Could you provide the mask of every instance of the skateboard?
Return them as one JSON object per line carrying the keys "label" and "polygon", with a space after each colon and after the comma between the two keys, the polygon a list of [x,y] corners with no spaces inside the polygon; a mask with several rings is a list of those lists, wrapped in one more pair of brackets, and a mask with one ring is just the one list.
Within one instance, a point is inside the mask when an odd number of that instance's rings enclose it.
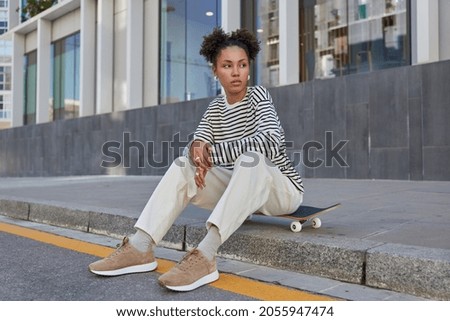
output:
{"label": "skateboard", "polygon": [[[317,216],[324,214],[335,209],[341,205],[340,203],[337,203],[327,207],[317,207],[301,205],[296,211],[290,214],[281,215],[277,216],[268,216],[277,218],[288,219],[291,221],[290,228],[292,232],[301,232],[302,228],[305,223],[311,221],[312,227],[317,229],[321,227],[321,220]],[[262,215],[267,216],[261,213],[256,213],[253,215]]]}

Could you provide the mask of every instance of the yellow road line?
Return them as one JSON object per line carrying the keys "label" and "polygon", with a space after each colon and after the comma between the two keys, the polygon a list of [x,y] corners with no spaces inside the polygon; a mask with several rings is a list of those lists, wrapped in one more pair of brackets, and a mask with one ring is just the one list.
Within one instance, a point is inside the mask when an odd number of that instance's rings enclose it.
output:
{"label": "yellow road line", "polygon": [[56,235],[49,233],[5,223],[0,223],[0,231],[7,233],[16,235],[35,240],[40,242],[57,246],[63,248],[83,253],[101,257],[104,257],[112,253],[114,249],[107,247],[65,237]]}
{"label": "yellow road line", "polygon": [[[275,301],[328,301],[333,299],[327,296],[319,295],[275,285],[249,279],[226,273],[221,273],[219,280],[209,285],[213,287],[231,292],[262,300]],[[59,247],[82,253],[100,257],[104,257],[115,251],[112,248],[57,235],[32,229],[4,223],[0,223],[0,232],[12,234]],[[175,263],[171,261],[162,259],[158,259],[158,267],[157,272],[164,273],[168,271]]]}

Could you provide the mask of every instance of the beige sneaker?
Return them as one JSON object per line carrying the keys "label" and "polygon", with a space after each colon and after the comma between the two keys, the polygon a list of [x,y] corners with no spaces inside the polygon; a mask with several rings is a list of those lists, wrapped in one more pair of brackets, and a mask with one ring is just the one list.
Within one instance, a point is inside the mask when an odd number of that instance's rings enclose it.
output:
{"label": "beige sneaker", "polygon": [[185,255],[181,261],[168,272],[162,275],[159,279],[159,283],[169,289],[176,291],[191,291],[203,285],[213,282],[219,278],[219,274],[216,265],[216,260],[208,261],[206,257],[197,249],[194,250]]}
{"label": "beige sneaker", "polygon": [[89,270],[95,274],[105,276],[115,276],[132,273],[147,272],[155,270],[157,268],[157,264],[152,249],[145,253],[140,252],[129,243],[129,239],[125,236],[119,248],[115,250],[112,254],[105,258],[89,265]]}

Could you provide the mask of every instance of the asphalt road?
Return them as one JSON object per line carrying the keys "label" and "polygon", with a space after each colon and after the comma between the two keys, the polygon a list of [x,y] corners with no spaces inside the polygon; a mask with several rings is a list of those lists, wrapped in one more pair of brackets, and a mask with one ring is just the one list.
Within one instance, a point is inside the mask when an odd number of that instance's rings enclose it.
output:
{"label": "asphalt road", "polygon": [[[151,317],[155,311],[165,314],[168,310],[185,319],[180,313],[196,311],[202,313],[220,311],[216,316],[229,316],[236,320],[244,320],[279,316],[297,318],[309,315],[315,318],[320,315],[338,320],[359,320],[367,311],[371,311],[370,320],[407,318],[425,314],[435,320],[441,320],[449,306],[444,302],[425,302],[407,301],[401,302],[363,301],[355,305],[350,305],[343,301],[337,301],[333,298],[271,283],[263,282],[224,272],[218,281],[190,292],[184,293],[173,292],[158,285],[157,278],[171,267],[183,252],[159,250],[158,260],[160,264],[155,272],[112,277],[99,277],[89,272],[87,266],[99,257],[111,252],[118,239],[54,227],[47,225],[3,219],[0,224],[0,307],[2,320],[56,320],[113,319],[133,318],[137,316]],[[361,293],[360,300],[367,300],[368,296]],[[310,300],[323,301],[315,303]],[[259,300],[272,301],[266,303]],[[220,266],[225,269],[226,264]]]}
{"label": "asphalt road", "polygon": [[0,232],[0,256],[1,260],[0,271],[0,301],[26,301],[31,300],[54,301],[100,301],[104,300],[109,301],[184,301],[188,300],[201,301],[206,300],[255,300],[248,297],[208,286],[203,287],[191,292],[183,293],[172,292],[161,287],[157,282],[159,273],[155,272],[121,276],[109,278],[96,276],[88,271],[87,266],[98,257],[73,251],[14,235]]}

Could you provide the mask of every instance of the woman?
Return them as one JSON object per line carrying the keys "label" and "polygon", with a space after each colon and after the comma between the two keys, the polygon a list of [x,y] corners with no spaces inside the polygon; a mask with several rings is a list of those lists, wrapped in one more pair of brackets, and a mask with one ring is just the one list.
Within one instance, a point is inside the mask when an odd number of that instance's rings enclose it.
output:
{"label": "woman", "polygon": [[303,187],[300,175],[296,172],[286,154],[284,134],[268,91],[262,86],[247,87],[250,69],[250,62],[254,60],[260,49],[258,39],[244,28],[228,34],[218,27],[210,35],[205,36],[200,52],[212,66],[212,71],[223,87],[225,94],[217,97],[209,105],[198,126],[192,142],[188,145],[186,155],[175,160],[162,179],[149,200],[135,225],[136,233],[129,238],[125,238],[121,246],[110,256],[88,266],[91,272],[101,275],[117,275],[155,270],[157,266],[153,253],[154,248],[161,240],[175,220],[189,203],[212,210],[206,224],[208,232],[197,248],[187,254],[177,265],[158,279],[160,284],[174,291],[188,291],[219,279],[215,258],[218,249],[241,225],[249,215],[257,211],[269,215],[278,215],[294,212],[303,201]]}

